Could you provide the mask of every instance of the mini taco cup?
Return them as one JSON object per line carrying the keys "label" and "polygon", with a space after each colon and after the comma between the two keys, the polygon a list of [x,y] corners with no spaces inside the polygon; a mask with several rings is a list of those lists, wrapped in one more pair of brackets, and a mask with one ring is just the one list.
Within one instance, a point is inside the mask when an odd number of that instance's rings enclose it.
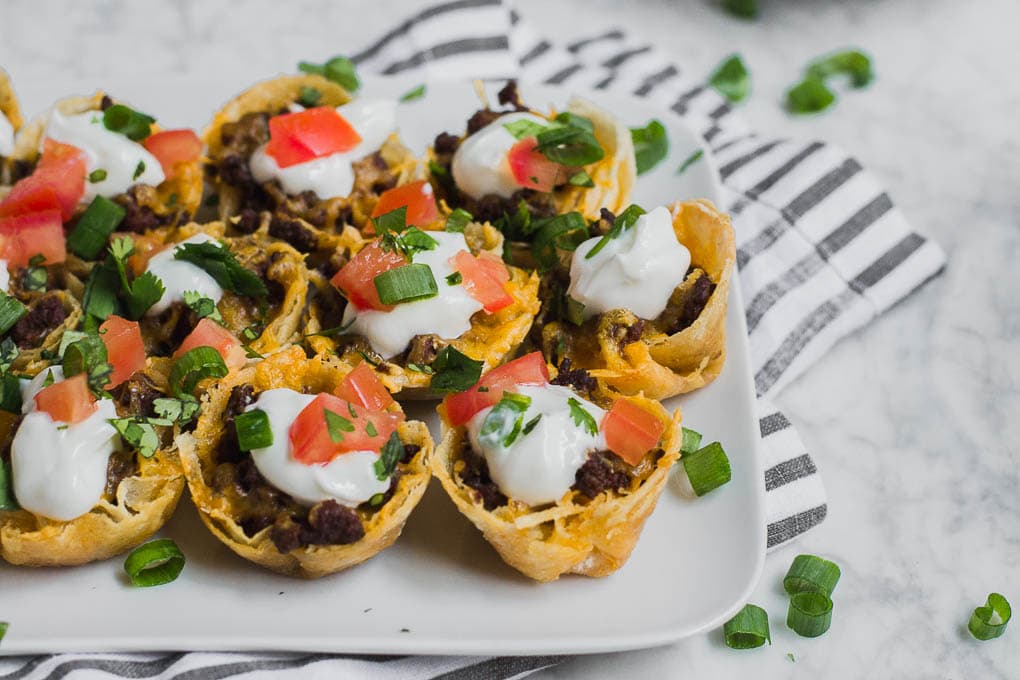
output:
{"label": "mini taco cup", "polygon": [[735,241],[729,218],[705,199],[672,204],[673,226],[677,238],[691,252],[691,268],[683,282],[675,289],[664,312],[656,319],[644,320],[625,309],[612,310],[590,319],[579,326],[563,321],[550,322],[541,328],[542,347],[546,357],[560,362],[568,358],[572,366],[587,369],[609,392],[627,395],[642,393],[647,397],[661,399],[695,390],[708,384],[720,374],[725,360],[725,328],[729,285],[735,261]]}
{"label": "mini taco cup", "polygon": [[221,219],[239,215],[245,210],[268,211],[282,218],[299,218],[319,228],[338,231],[346,222],[360,228],[366,226],[380,194],[385,190],[410,180],[417,173],[418,161],[395,133],[389,136],[377,151],[353,162],[354,186],[349,195],[323,198],[310,191],[296,195],[288,194],[276,180],[259,183],[250,174],[249,161],[254,151],[269,140],[268,120],[273,116],[290,111],[290,107],[299,102],[303,91],[313,90],[319,93],[316,106],[338,107],[352,101],[351,94],[341,86],[318,74],[281,76],[258,83],[238,95],[217,112],[203,134],[208,150],[207,173],[219,198],[218,208]]}
{"label": "mini taco cup", "polygon": [[[11,564],[29,566],[72,566],[116,556],[145,541],[161,528],[173,513],[184,487],[184,480],[170,428],[160,428],[162,446],[150,459],[133,452],[117,452],[111,455],[107,474],[107,486],[99,503],[88,512],[70,521],[57,521],[36,515],[26,510],[0,511],[0,556]],[[162,359],[150,359],[145,369],[137,373],[116,391],[118,416],[139,415],[136,386],[144,385],[159,397],[165,393],[169,363]],[[20,418],[7,412],[0,412],[0,427],[3,431],[4,453],[9,452],[14,430]]]}
{"label": "mini taco cup", "polygon": [[627,561],[639,538],[645,521],[652,512],[667,482],[670,469],[680,456],[680,411],[671,415],[656,401],[634,397],[641,408],[654,414],[666,425],[659,449],[649,452],[639,464],[630,468],[630,487],[624,490],[604,490],[591,499],[574,486],[555,503],[534,507],[510,497],[504,504],[487,510],[485,498],[464,480],[469,468],[469,458],[474,455],[464,426],[453,427],[443,420],[441,441],[431,462],[432,471],[460,512],[474,524],[507,564],[528,577],[538,581],[552,581],[567,573],[599,578],[615,572]]}
{"label": "mini taco cup", "polygon": [[[139,183],[111,199],[126,209],[126,215],[120,227],[125,231],[141,232],[160,226],[171,226],[188,222],[201,205],[203,184],[200,158],[190,162],[176,163],[172,177],[155,186]],[[24,126],[17,137],[13,160],[28,168],[33,168],[39,159],[49,118],[48,113],[36,117]],[[52,107],[65,115],[86,113],[92,111],[101,112],[113,104],[122,103],[112,99],[100,90],[90,96],[72,96],[57,101]],[[161,132],[160,126],[154,123],[151,127],[151,134]],[[77,207],[76,216],[85,210],[86,204],[82,203]]]}

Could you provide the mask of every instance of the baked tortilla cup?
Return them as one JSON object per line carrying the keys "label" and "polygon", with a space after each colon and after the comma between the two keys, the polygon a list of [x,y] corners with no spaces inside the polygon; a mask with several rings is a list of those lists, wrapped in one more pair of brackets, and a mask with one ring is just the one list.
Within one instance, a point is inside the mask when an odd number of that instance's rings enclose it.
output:
{"label": "baked tortilla cup", "polygon": [[[574,96],[564,110],[592,121],[595,136],[604,151],[603,159],[582,167],[595,183],[593,187],[577,187],[564,183],[548,193],[522,188],[508,198],[491,195],[475,199],[462,192],[454,183],[451,166],[455,150],[449,150],[449,144],[432,146],[429,151],[430,166],[446,169],[444,176],[430,175],[438,195],[448,208],[465,208],[479,220],[492,221],[506,214],[515,215],[522,200],[533,215],[541,218],[578,210],[589,220],[597,220],[603,207],[617,214],[628,205],[637,175],[633,144],[630,129],[609,112],[582,98]],[[520,102],[514,81],[510,81],[499,94],[499,99],[512,107],[495,111],[487,108],[477,112],[487,121],[498,121],[500,116],[527,110],[542,118],[553,119],[559,112],[546,113],[530,110]],[[470,135],[465,135],[457,142],[458,146]]]}
{"label": "baked tortilla cup", "polygon": [[[18,101],[8,75],[4,70],[0,68],[0,112],[8,119],[16,134],[23,122]],[[0,156],[0,185],[5,185],[11,182],[10,170],[7,158]],[[3,195],[3,190],[0,188],[0,199]]]}
{"label": "baked tortilla cup", "polygon": [[[125,193],[111,199],[127,208],[127,214],[121,228],[127,231],[142,232],[156,225],[163,226],[174,225],[188,222],[199,207],[202,199],[203,185],[201,160],[176,164],[174,177],[154,186],[143,184],[135,184]],[[38,161],[49,116],[47,113],[36,117],[21,130],[16,139],[14,160],[34,165]],[[124,103],[112,100],[100,90],[90,96],[74,96],[57,101],[53,106],[65,115],[85,113],[91,111],[101,112],[112,103]],[[150,129],[153,134],[162,130],[158,124],[153,124]],[[87,205],[80,203],[76,212],[80,214]]]}
{"label": "baked tortilla cup", "polygon": [[649,398],[662,399],[703,387],[720,375],[725,359],[725,330],[729,284],[735,261],[735,240],[729,217],[707,200],[674,203],[671,207],[674,231],[678,239],[691,252],[691,270],[672,295],[664,312],[654,320],[641,320],[628,310],[612,310],[591,319],[579,326],[564,322],[551,322],[542,329],[543,350],[548,358],[569,359],[572,366],[586,369],[612,392],[627,395],[642,393]]}
{"label": "baked tortilla cup", "polygon": [[[507,265],[511,277],[505,288],[514,298],[514,303],[495,313],[477,312],[471,319],[471,328],[457,338],[447,339],[432,335],[415,336],[406,352],[386,361],[372,349],[367,339],[356,335],[338,335],[332,338],[313,335],[339,326],[345,302],[342,297],[324,277],[313,278],[313,284],[318,287],[317,301],[310,308],[310,317],[307,324],[308,342],[316,353],[336,352],[351,368],[367,359],[374,365],[376,374],[390,392],[400,395],[401,399],[431,398],[428,388],[432,377],[428,374],[407,368],[408,364],[429,365],[443,346],[450,345],[471,358],[484,362],[483,372],[497,367],[513,356],[528,334],[541,305],[538,295],[539,280],[536,274]],[[472,253],[486,251],[498,255],[502,252],[502,235],[490,225],[471,223],[465,227],[465,239]],[[371,240],[363,240],[351,249],[354,255]]]}
{"label": "baked tortilla cup", "polygon": [[591,500],[572,488],[555,504],[535,508],[511,498],[505,505],[487,511],[479,492],[465,484],[461,474],[465,470],[464,451],[470,445],[465,426],[452,427],[443,421],[443,436],[431,464],[433,473],[462,514],[475,525],[508,565],[536,581],[552,581],[564,574],[577,574],[592,577],[608,576],[624,565],[638,541],[645,521],[652,512],[667,482],[671,467],[679,458],[681,441],[680,410],[671,417],[658,401],[635,397],[635,402],[667,423],[661,442],[661,456],[657,451],[649,452],[636,468],[628,491],[605,490]]}
{"label": "baked tortilla cup", "polygon": [[[256,392],[283,387],[305,392],[331,392],[349,371],[344,365],[330,358],[307,359],[300,348],[292,347],[222,380],[205,397],[196,431],[178,436],[181,458],[193,500],[205,525],[222,542],[241,557],[279,573],[306,578],[316,578],[346,569],[367,559],[393,544],[400,534],[407,519],[425,491],[430,477],[428,461],[432,454],[433,442],[424,423],[413,421],[401,423],[397,431],[404,444],[419,447],[413,458],[396,466],[399,473],[391,498],[376,511],[357,509],[365,533],[360,539],[348,544],[312,544],[281,552],[270,537],[273,525],[269,525],[249,535],[242,526],[247,510],[245,497],[232,489],[222,490],[215,488],[217,475],[222,478],[230,463],[217,463],[218,449],[226,431],[228,401],[234,386],[251,385]],[[283,500],[280,514],[298,511],[294,502]],[[261,483],[284,497],[263,479]]]}
{"label": "baked tortilla cup", "polygon": [[[184,488],[184,480],[170,428],[159,428],[164,446],[148,459],[136,454],[120,452],[112,454],[108,468],[108,484],[101,500],[91,511],[71,521],[56,521],[38,516],[26,510],[0,511],[0,556],[10,564],[30,566],[72,566],[116,556],[145,541],[163,526],[172,514]],[[150,359],[145,369],[137,373],[118,389],[117,409],[120,416],[138,415],[133,397],[133,382],[166,393],[170,363],[164,359]],[[0,426],[5,447],[9,447],[20,416],[0,411]]]}
{"label": "baked tortilla cup", "polygon": [[291,196],[275,180],[260,184],[252,178],[248,166],[252,152],[269,140],[268,119],[277,114],[288,113],[291,105],[297,103],[304,88],[316,89],[320,94],[317,106],[339,107],[353,98],[343,87],[317,74],[281,76],[258,83],[238,95],[217,112],[202,135],[209,150],[207,172],[219,199],[219,213],[222,219],[241,214],[243,210],[269,211],[284,217],[300,218],[320,228],[337,229],[347,222],[361,228],[367,223],[381,192],[410,180],[418,171],[418,161],[394,132],[378,150],[353,163],[355,178],[353,191],[346,197],[319,198],[313,191]]}

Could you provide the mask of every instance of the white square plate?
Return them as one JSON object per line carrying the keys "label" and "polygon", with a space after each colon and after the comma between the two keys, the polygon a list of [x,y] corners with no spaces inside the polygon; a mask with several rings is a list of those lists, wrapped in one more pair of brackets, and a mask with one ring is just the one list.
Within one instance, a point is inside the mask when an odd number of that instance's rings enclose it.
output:
{"label": "white square plate", "polygon": [[[236,556],[204,530],[190,501],[185,498],[162,534],[174,538],[187,556],[187,565],[177,582],[148,590],[129,586],[117,559],[72,569],[29,569],[0,565],[0,619],[11,623],[0,653],[128,650],[293,650],[377,653],[510,654],[584,653],[661,645],[718,625],[741,607],[759,578],[765,554],[764,493],[757,452],[758,430],[739,284],[735,277],[730,291],[726,366],[720,377],[707,388],[667,404],[684,408],[684,423],[723,443],[732,462],[733,481],[706,497],[692,501],[682,496],[675,479],[668,485],[631,558],[619,572],[601,580],[567,576],[554,583],[536,584],[504,565],[469,522],[460,516],[437,483],[433,483],[395,546],[355,569],[310,583],[268,573]],[[672,148],[668,159],[639,179],[634,200],[647,208],[682,198],[718,197],[717,174],[708,153],[679,177],[675,170],[701,144],[679,118],[639,100],[588,94],[634,127],[656,117],[667,126]],[[152,80],[105,84],[109,90],[143,110],[157,112],[170,127],[186,124],[200,128],[228,94],[216,81],[171,83]],[[407,143],[420,153],[440,130],[459,131],[479,103],[469,83],[430,84],[426,97],[400,106],[400,127]],[[551,87],[521,87],[525,101],[535,108],[564,104],[571,93]],[[366,92],[399,95],[418,83],[380,80],[367,83]],[[41,82],[23,93],[26,103],[42,103],[53,93]],[[411,416],[427,414],[436,434],[436,418],[427,405],[411,405]]]}

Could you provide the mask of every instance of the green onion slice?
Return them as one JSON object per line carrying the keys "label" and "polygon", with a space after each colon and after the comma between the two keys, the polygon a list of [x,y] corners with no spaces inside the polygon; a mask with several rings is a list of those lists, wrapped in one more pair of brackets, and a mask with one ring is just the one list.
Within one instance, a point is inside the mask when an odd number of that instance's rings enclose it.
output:
{"label": "green onion slice", "polygon": [[568,400],[569,411],[572,419],[575,425],[586,431],[589,435],[594,436],[598,434],[598,424],[590,413],[581,404],[576,398],[570,397]]}
{"label": "green onion slice", "polygon": [[660,121],[653,119],[643,128],[631,128],[630,131],[634,147],[637,172],[639,176],[652,169],[669,154],[669,141],[666,129]]}
{"label": "green onion slice", "polygon": [[827,109],[835,100],[835,95],[826,85],[823,80],[812,77],[808,77],[787,91],[787,107],[790,112],[798,114],[815,113]]}
{"label": "green onion slice", "polygon": [[696,495],[700,497],[730,481],[731,477],[731,468],[728,458],[719,442],[714,442],[692,453],[684,455],[681,460],[691,485]]}
{"label": "green onion slice", "polygon": [[95,260],[106,246],[106,242],[124,219],[125,209],[104,196],[96,196],[82,214],[67,240],[67,246],[70,251],[79,257],[86,260]]}
{"label": "green onion slice", "polygon": [[684,456],[695,453],[700,447],[702,439],[701,433],[685,427],[682,427],[682,435],[681,452]]}
{"label": "green onion slice", "polygon": [[874,73],[870,57],[858,49],[850,49],[827,55],[815,60],[808,66],[807,76],[823,80],[830,76],[844,74],[849,76],[853,87],[858,88],[868,85],[874,79]]}
{"label": "green onion slice", "polygon": [[308,108],[316,106],[321,98],[322,93],[316,88],[306,86],[302,86],[299,91],[298,102],[301,106]]}
{"label": "green onion slice", "polygon": [[217,350],[208,346],[199,346],[190,350],[180,357],[172,366],[169,379],[171,389],[176,396],[193,395],[195,388],[201,380],[208,378],[222,378],[228,374],[228,370],[221,356]]}
{"label": "green onion slice", "polygon": [[480,378],[484,366],[484,362],[473,359],[459,351],[452,346],[448,345],[440,350],[431,366],[434,373],[430,383],[430,390],[435,393],[444,394],[461,392],[476,384]]}
{"label": "green onion slice", "polygon": [[745,18],[755,18],[758,14],[758,0],[724,0],[724,7],[732,14]]}
{"label": "green onion slice", "polygon": [[698,149],[685,159],[677,169],[676,174],[680,175],[687,171],[690,167],[704,156],[704,149]]}
{"label": "green onion slice", "polygon": [[721,63],[710,77],[709,84],[716,90],[730,101],[735,103],[744,100],[750,91],[750,75],[744,63],[739,54],[733,54]]}
{"label": "green onion slice", "polygon": [[399,98],[399,102],[409,102],[420,98],[424,96],[426,92],[426,84],[422,84],[405,93]]}
{"label": "green onion slice", "polygon": [[357,75],[354,63],[348,58],[341,56],[336,56],[321,64],[317,64],[301,61],[298,66],[299,70],[305,73],[318,74],[340,85],[352,93],[358,90],[360,86],[360,81]]}
{"label": "green onion slice", "polygon": [[827,595],[821,592],[813,591],[803,591],[795,593],[791,598],[787,618],[787,626],[803,637],[817,637],[825,633],[830,628],[833,603]]}
{"label": "green onion slice", "polygon": [[590,259],[597,255],[611,240],[619,236],[636,223],[640,216],[645,214],[644,209],[634,203],[626,208],[623,212],[616,216],[612,227],[595,245],[585,256],[585,259]]}
{"label": "green onion slice", "polygon": [[87,178],[90,183],[98,183],[103,181],[107,178],[108,172],[104,169],[100,168],[93,171],[89,174]]}
{"label": "green onion slice", "polygon": [[234,421],[239,449],[243,451],[250,451],[269,447],[273,442],[273,435],[268,416],[264,411],[256,409],[236,415]]}
{"label": "green onion slice", "polygon": [[985,641],[996,638],[1002,635],[1011,617],[1011,606],[1004,596],[998,593],[992,593],[987,596],[986,605],[975,609],[968,624],[968,628],[972,635],[979,640]]}
{"label": "green onion slice", "polygon": [[15,298],[0,290],[0,334],[7,333],[28,311],[25,305]]}
{"label": "green onion slice", "polygon": [[801,554],[794,559],[783,581],[784,588],[788,594],[793,595],[799,592],[814,591],[830,596],[839,580],[841,575],[840,568],[834,563],[816,556],[807,554]]}
{"label": "green onion slice", "polygon": [[134,141],[140,141],[149,136],[154,118],[134,110],[122,104],[114,104],[105,110],[103,114],[103,124],[108,130],[122,134]]}
{"label": "green onion slice", "polygon": [[434,297],[438,294],[438,287],[430,267],[425,264],[415,264],[411,263],[379,274],[374,277],[373,282],[381,302],[386,305],[396,304]]}
{"label": "green onion slice", "polygon": [[760,647],[767,642],[771,645],[770,629],[766,611],[760,607],[749,603],[731,619],[724,624],[723,629],[725,642],[728,647],[735,649],[750,649]]}
{"label": "green onion slice", "polygon": [[91,368],[108,360],[107,347],[98,334],[86,333],[69,344],[63,352],[62,365],[65,377],[69,378],[80,373],[88,373]]}
{"label": "green onion slice", "polygon": [[124,568],[132,584],[137,587],[149,587],[161,585],[174,581],[180,574],[185,564],[185,558],[183,553],[172,539],[154,539],[136,548],[129,554],[124,563]]}

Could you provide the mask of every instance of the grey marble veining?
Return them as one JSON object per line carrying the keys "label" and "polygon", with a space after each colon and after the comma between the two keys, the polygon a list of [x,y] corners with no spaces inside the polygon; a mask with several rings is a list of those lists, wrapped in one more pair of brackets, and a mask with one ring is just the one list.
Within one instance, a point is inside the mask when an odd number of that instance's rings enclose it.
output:
{"label": "grey marble veining", "polygon": [[[760,0],[765,14],[758,22],[737,21],[719,12],[712,0],[646,0],[642,2],[520,0],[520,13],[562,35],[580,35],[610,24],[624,26],[673,53],[684,68],[705,74],[728,53],[740,50],[753,70],[754,92],[744,112],[755,128],[767,133],[832,140],[849,149],[876,173],[913,223],[948,249],[951,261],[943,276],[837,347],[777,400],[797,426],[820,467],[830,496],[828,521],[797,544],[771,556],[752,600],[770,611],[774,646],[749,652],[727,650],[716,632],[655,650],[580,658],[543,673],[546,678],[589,677],[1020,678],[1020,620],[999,640],[980,644],[964,630],[971,611],[992,590],[1002,591],[1020,609],[1020,288],[1020,134],[1017,127],[1020,5],[1014,0],[972,2],[903,0],[822,2]],[[418,3],[304,0],[300,2],[68,2],[9,0],[0,5],[0,61],[26,93],[26,109],[36,112],[61,93],[99,87],[107,77],[221,77],[227,96],[242,85],[307,58],[326,57],[387,27]],[[874,55],[878,79],[867,91],[842,93],[835,109],[818,117],[794,120],[779,108],[784,91],[811,58],[838,46],[858,44]],[[799,639],[784,626],[786,600],[779,582],[793,556],[801,551],[825,554],[843,566],[830,633],[816,640]]]}

